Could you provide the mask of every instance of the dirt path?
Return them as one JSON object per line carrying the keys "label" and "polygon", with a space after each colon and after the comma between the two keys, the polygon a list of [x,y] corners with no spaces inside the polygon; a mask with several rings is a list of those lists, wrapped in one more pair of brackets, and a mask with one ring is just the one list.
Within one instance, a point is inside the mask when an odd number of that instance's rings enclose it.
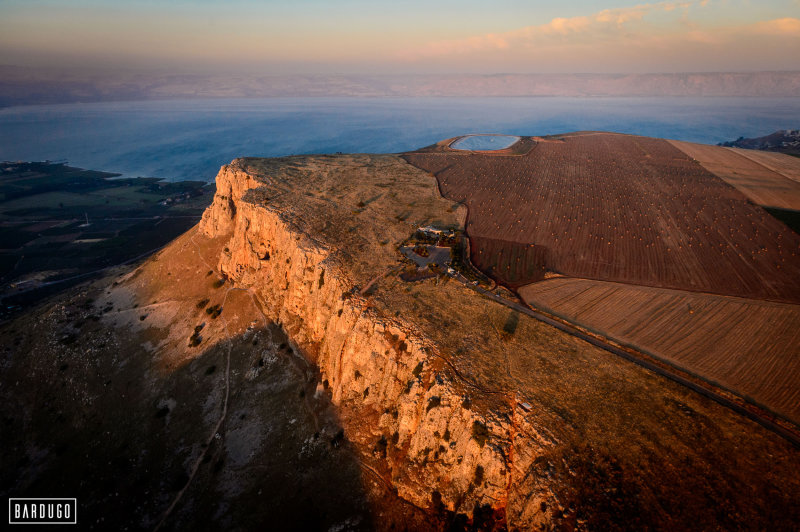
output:
{"label": "dirt path", "polygon": [[[155,532],[161,529],[193,482],[196,475],[207,454],[212,447],[213,439],[221,439],[225,437],[220,431],[227,418],[230,395],[230,370],[232,349],[231,334],[228,328],[228,323],[223,314],[220,314],[227,344],[226,355],[225,391],[221,414],[218,420],[205,443],[202,453],[195,459],[186,483],[176,495],[160,520],[154,529]],[[226,290],[221,306],[224,310],[230,292],[239,291],[247,293],[255,310],[260,314],[264,328],[270,335],[267,343],[275,347],[269,326],[271,322],[264,313],[252,289],[231,286]],[[289,349],[292,354],[293,366],[301,378],[305,381],[309,367],[309,363],[293,349]],[[304,395],[304,406],[312,418],[316,431],[320,430],[320,421],[315,408],[309,404],[308,394]],[[194,239],[197,233],[196,227],[195,232],[189,240],[195,247],[200,259],[209,271],[217,269],[207,261]],[[369,467],[362,463],[363,467]]]}
{"label": "dirt path", "polygon": [[[170,515],[192,483],[199,469],[215,438],[223,438],[219,432],[227,417],[228,407],[230,392],[230,363],[231,359],[232,345],[228,328],[228,324],[224,316],[220,315],[225,333],[225,338],[227,343],[225,381],[225,393],[220,416],[217,422],[208,438],[202,451],[193,464],[189,477],[186,483],[177,494],[154,529],[154,531],[160,530]],[[206,267],[213,270],[214,268],[206,261],[201,252],[200,248],[194,240],[197,229],[190,239],[190,240],[197,250],[198,255]],[[224,308],[228,295],[233,288],[229,288],[226,292],[223,298],[222,307]]]}

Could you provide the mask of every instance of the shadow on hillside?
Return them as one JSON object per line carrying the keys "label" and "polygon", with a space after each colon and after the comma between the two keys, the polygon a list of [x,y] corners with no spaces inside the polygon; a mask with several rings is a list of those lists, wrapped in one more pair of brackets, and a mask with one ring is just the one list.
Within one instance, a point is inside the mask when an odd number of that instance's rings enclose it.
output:
{"label": "shadow on hillside", "polygon": [[[318,377],[312,370],[299,370],[287,341],[277,327],[247,331],[231,340],[230,395],[226,419],[206,446],[221,415],[225,389],[226,341],[208,348],[193,361],[167,375],[153,369],[151,354],[119,339],[111,339],[99,324],[87,324],[78,338],[63,346],[44,333],[31,334],[32,327],[18,321],[0,331],[5,348],[0,410],[4,434],[0,460],[0,491],[4,497],[77,497],[79,524],[105,529],[154,529],[180,490],[189,483],[184,495],[164,523],[164,530],[209,529],[370,529],[373,525],[368,497],[362,484],[362,473],[326,394],[316,392]],[[200,464],[190,484],[189,476],[196,461]]]}

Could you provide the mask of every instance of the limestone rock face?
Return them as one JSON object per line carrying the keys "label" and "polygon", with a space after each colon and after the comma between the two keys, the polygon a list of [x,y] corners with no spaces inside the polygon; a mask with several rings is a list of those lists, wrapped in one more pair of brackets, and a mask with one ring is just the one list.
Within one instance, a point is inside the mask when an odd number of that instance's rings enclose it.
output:
{"label": "limestone rock face", "polygon": [[[230,239],[219,261],[219,268],[237,286],[251,289],[304,355],[319,368],[325,391],[339,409],[348,437],[372,454],[379,472],[403,498],[422,508],[438,506],[471,515],[474,508],[488,506],[501,512],[513,506],[518,517],[530,512],[529,504],[509,504],[508,498],[513,484],[511,460],[531,463],[547,440],[525,437],[525,449],[514,448],[514,433],[523,430],[533,435],[534,429],[526,426],[522,412],[513,400],[507,401],[511,415],[471,409],[463,387],[444,371],[437,347],[415,330],[414,325],[397,316],[385,316],[370,306],[351,280],[341,257],[324,242],[302,231],[295,222],[268,204],[248,200],[248,191],[259,186],[249,173],[230,165],[222,168],[218,176],[216,198],[204,215],[200,228],[209,238],[229,234]],[[541,515],[526,515],[524,521],[532,525]],[[530,501],[531,493],[526,492],[522,501]]]}
{"label": "limestone rock face", "polygon": [[226,165],[221,168],[216,180],[217,188],[212,205],[205,211],[200,225],[201,231],[208,235],[218,235],[228,233],[232,228],[236,213],[237,204],[248,190],[259,186],[256,180],[249,174],[231,165]]}

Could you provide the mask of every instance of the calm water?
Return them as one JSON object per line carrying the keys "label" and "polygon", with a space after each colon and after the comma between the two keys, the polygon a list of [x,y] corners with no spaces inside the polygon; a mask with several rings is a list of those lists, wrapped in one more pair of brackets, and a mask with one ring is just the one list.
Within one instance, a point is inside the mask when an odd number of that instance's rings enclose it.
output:
{"label": "calm water", "polygon": [[520,139],[519,137],[506,135],[471,135],[463,138],[450,145],[451,148],[462,150],[499,150],[510,146]]}
{"label": "calm water", "polygon": [[512,135],[542,135],[581,130],[606,130],[708,143],[767,134],[778,129],[797,128],[800,117],[800,98],[766,100],[751,98],[454,98],[398,99],[282,99],[251,100],[188,100],[31,106],[0,109],[0,160],[68,160],[70,164],[86,168],[119,172],[127,176],[155,176],[172,180],[187,179],[212,180],[220,166],[239,156],[275,156],[292,154],[350,152],[397,152],[416,149],[446,138],[469,133],[500,133]]}

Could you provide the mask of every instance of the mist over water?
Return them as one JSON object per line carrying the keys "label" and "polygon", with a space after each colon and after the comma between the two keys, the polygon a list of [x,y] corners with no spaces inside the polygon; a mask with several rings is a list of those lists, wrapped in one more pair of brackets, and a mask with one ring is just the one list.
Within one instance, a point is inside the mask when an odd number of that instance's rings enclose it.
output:
{"label": "mist over water", "polygon": [[545,135],[581,130],[605,130],[713,144],[742,136],[755,138],[780,129],[797,129],[800,115],[800,98],[761,99],[753,98],[430,98],[412,99],[296,98],[154,101],[29,106],[0,109],[0,160],[66,160],[72,165],[90,169],[112,171],[128,176],[151,176],[174,180],[213,180],[220,166],[237,157],[344,152],[391,153],[413,150],[450,137],[470,133],[499,133],[511,135]]}

